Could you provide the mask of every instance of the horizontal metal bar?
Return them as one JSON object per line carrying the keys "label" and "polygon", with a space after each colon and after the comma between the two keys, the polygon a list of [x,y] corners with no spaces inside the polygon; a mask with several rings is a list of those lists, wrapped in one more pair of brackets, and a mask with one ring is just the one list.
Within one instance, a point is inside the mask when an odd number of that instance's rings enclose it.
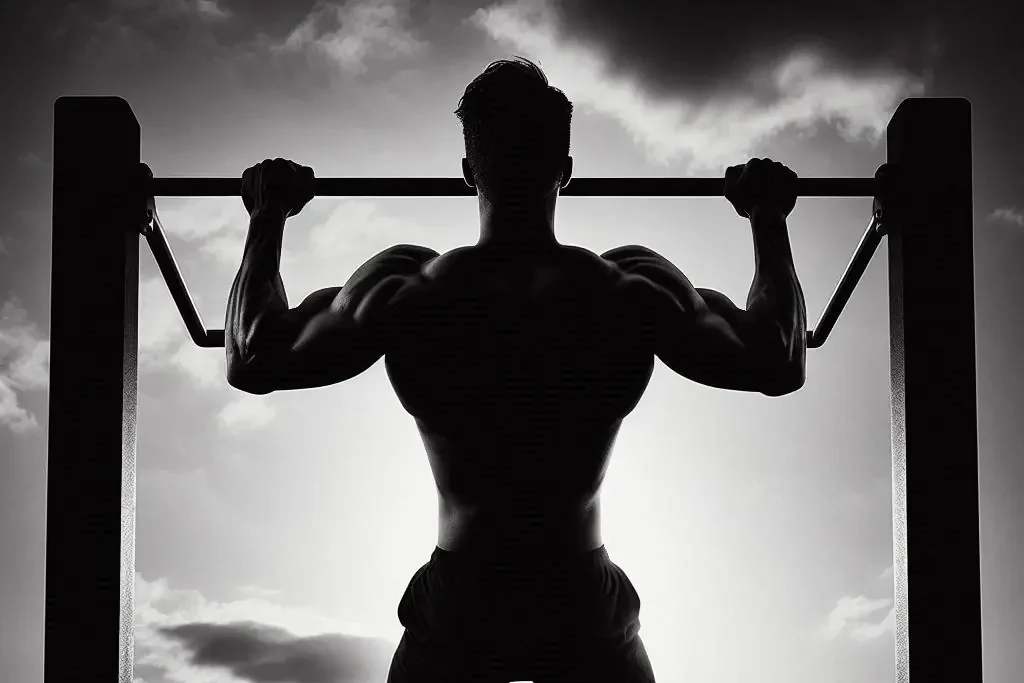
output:
{"label": "horizontal metal bar", "polygon": [[872,218],[851,260],[822,313],[817,326],[807,335],[807,348],[819,348],[824,344],[870,261],[885,232],[876,213]]}
{"label": "horizontal metal bar", "polygon": [[208,348],[224,347],[224,329],[215,329],[207,330],[183,279],[172,252],[158,215],[154,212],[151,226],[144,234],[174,302],[194,343],[199,347]]}
{"label": "horizontal metal bar", "polygon": [[[626,178],[585,177],[575,178],[559,193],[563,196],[670,197],[721,197],[724,193],[724,179],[718,178],[631,177]],[[316,196],[436,197],[476,196],[476,190],[466,184],[462,178],[316,178],[314,191]],[[165,178],[150,179],[152,194],[156,197],[189,197],[240,196],[241,178]],[[802,197],[875,197],[875,178],[800,178],[798,182],[798,195]]]}

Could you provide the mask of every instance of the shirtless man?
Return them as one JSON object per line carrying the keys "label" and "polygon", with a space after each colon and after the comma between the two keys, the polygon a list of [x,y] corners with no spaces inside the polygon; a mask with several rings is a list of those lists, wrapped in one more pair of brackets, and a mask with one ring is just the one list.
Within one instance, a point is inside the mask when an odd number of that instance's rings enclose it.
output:
{"label": "shirtless man", "polygon": [[480,241],[441,255],[428,247],[401,245],[385,250],[359,267],[344,286],[317,291],[290,309],[278,271],[284,223],[313,197],[313,170],[282,159],[264,161],[243,173],[243,200],[252,217],[242,264],[232,288],[226,318],[227,378],[232,387],[254,394],[331,385],[360,374],[384,356],[391,384],[420,431],[437,486],[439,510],[438,548],[411,580],[397,610],[405,631],[391,665],[389,683],[449,683],[530,680],[540,683],[650,683],[655,677],[638,633],[640,601],[629,579],[609,558],[601,539],[599,491],[617,432],[646,389],[656,356],[675,372],[706,385],[779,397],[803,386],[805,365],[805,305],[791,256],[785,219],[796,203],[796,174],[780,164],[758,159],[726,170],[726,197],[752,225],[756,270],[745,311],[718,292],[695,288],[672,263],[647,248],[626,245],[601,255],[558,243],[552,230],[556,198],[573,173],[568,148],[572,106],[532,62],[496,61],[468,86],[456,112],[463,124],[467,155],[462,162],[465,181],[479,190]]}

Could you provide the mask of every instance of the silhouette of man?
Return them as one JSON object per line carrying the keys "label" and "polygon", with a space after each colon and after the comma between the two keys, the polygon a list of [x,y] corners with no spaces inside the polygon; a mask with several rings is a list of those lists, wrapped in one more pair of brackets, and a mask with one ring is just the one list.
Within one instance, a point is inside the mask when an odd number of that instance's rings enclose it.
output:
{"label": "silhouette of man", "polygon": [[655,678],[639,633],[640,600],[630,580],[610,558],[601,540],[599,491],[616,435],[648,384],[656,356],[675,372],[705,385],[779,396],[803,386],[805,362],[805,305],[791,256],[785,219],[796,203],[796,174],[775,161],[755,159],[726,171],[726,197],[751,223],[757,266],[745,311],[718,292],[696,288],[667,260],[643,246],[624,246],[601,255],[557,242],[552,228],[556,199],[573,172],[568,148],[572,105],[532,62],[519,58],[494,62],[467,87],[456,112],[463,125],[466,155],[461,164],[466,182],[478,189],[480,224],[479,242],[441,254],[424,246],[400,245],[383,251],[358,268],[344,286],[315,291],[296,308],[289,308],[279,272],[283,224],[313,197],[313,170],[282,159],[264,161],[243,173],[243,200],[252,217],[242,264],[234,282],[226,316],[227,378],[232,387],[255,394],[330,385],[360,374],[384,356],[388,376],[404,408],[416,419],[436,483],[439,507],[437,548],[411,580],[397,610],[405,631],[390,666],[389,683],[527,681],[539,683],[641,683]]}

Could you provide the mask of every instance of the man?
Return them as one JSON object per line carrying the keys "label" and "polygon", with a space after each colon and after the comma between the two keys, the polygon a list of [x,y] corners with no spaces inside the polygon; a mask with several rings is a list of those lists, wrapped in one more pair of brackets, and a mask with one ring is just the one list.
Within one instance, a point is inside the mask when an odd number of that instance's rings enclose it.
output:
{"label": "man", "polygon": [[558,244],[553,232],[554,203],[573,172],[568,151],[572,105],[529,60],[518,59],[493,63],[468,86],[456,112],[463,125],[466,148],[462,175],[478,192],[481,231],[478,243],[440,255],[427,247],[401,245],[383,251],[359,267],[343,287],[320,290],[290,310],[278,269],[285,218],[297,214],[313,195],[313,170],[279,159],[254,166],[243,174],[243,200],[252,217],[242,265],[234,283],[226,315],[227,379],[233,387],[256,394],[329,385],[357,376],[383,357],[393,387],[421,433],[437,486],[439,506],[438,548],[411,581],[397,609],[405,631],[391,664],[390,683],[532,680],[538,682],[637,683],[655,680],[638,632],[640,601],[629,579],[609,558],[601,539],[599,490],[617,432],[646,389],[656,356],[677,373],[706,385],[776,396],[796,391],[804,382],[806,312],[788,241],[786,219],[796,202],[796,174],[778,163],[756,159],[726,171],[726,197],[752,225],[757,266],[745,311],[718,292],[696,288],[667,260],[643,246],[625,246],[598,256],[582,248]]}

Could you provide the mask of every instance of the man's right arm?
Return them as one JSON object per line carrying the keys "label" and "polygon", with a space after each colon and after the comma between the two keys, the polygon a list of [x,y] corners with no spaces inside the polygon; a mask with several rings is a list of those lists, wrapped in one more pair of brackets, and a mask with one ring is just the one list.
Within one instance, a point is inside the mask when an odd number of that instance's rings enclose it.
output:
{"label": "man's right arm", "polygon": [[654,352],[673,371],[694,381],[713,387],[762,393],[771,396],[788,394],[800,388],[805,378],[806,320],[804,297],[795,272],[783,213],[755,211],[751,217],[755,250],[755,273],[744,310],[715,290],[694,288],[686,276],[666,259],[650,249],[637,246],[622,247],[603,254],[602,258],[616,264],[625,277],[629,300],[638,324],[637,331],[649,341]]}
{"label": "man's right arm", "polygon": [[785,393],[799,389],[805,383],[807,336],[806,302],[795,268],[785,215],[773,209],[759,210],[755,208],[751,216],[755,256],[755,274],[748,295],[746,310],[756,324],[764,325],[770,330],[767,343],[774,349],[778,343],[783,373],[781,381]]}

